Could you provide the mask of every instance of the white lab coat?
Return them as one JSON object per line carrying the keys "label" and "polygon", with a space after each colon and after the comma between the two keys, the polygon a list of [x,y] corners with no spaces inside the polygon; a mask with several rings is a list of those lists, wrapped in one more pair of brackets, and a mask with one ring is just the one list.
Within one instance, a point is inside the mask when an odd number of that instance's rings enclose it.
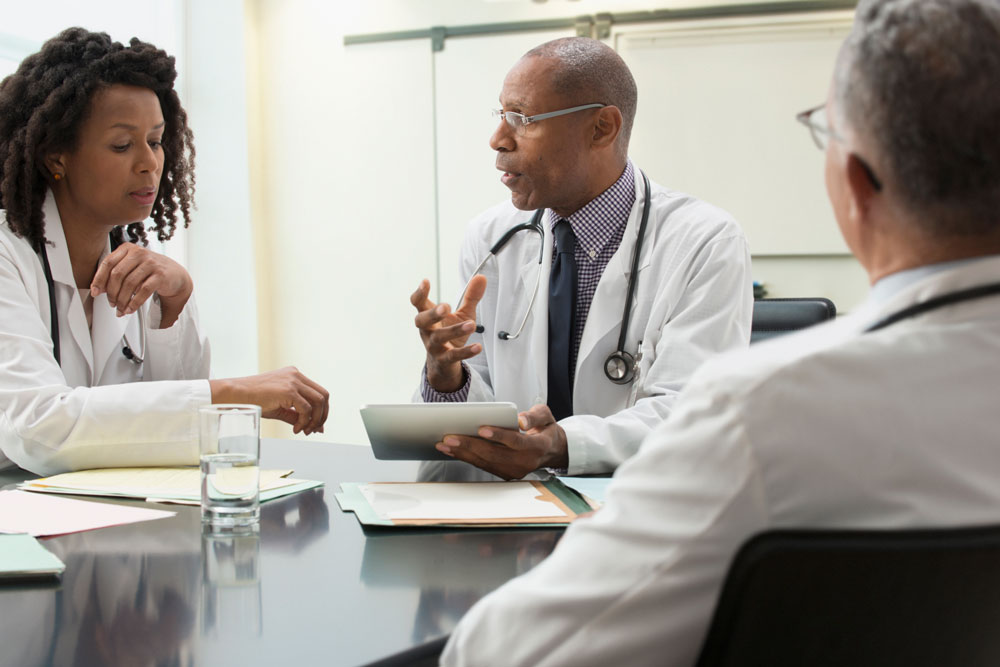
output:
{"label": "white lab coat", "polygon": [[[602,274],[583,331],[577,359],[574,384],[574,415],[559,422],[568,436],[569,474],[610,472],[636,452],[643,438],[669,415],[676,396],[696,368],[715,354],[748,346],[752,311],[752,284],[748,246],[741,229],[728,213],[690,196],[651,183],[652,203],[640,258],[635,297],[624,350],[635,356],[641,340],[642,352],[637,392],[632,396],[633,385],[614,385],[604,374],[605,359],[617,348],[632,261],[645,195],[640,170],[635,170],[636,197],[621,244]],[[520,338],[500,342],[497,330],[515,331],[526,309],[538,270],[538,235],[521,231],[481,271],[489,281],[477,313],[485,333],[471,336],[469,343],[482,342],[483,352],[468,362],[472,373],[468,401],[511,401],[522,411],[547,401],[548,291],[553,239],[550,228],[543,224],[545,235],[539,292]],[[534,213],[517,210],[508,200],[470,221],[461,253],[460,270],[463,286],[494,243],[513,225],[529,220]]]}
{"label": "white lab coat", "polygon": [[763,343],[742,354],[727,355],[704,366],[691,381],[670,417],[618,471],[609,489],[607,505],[592,518],[575,521],[547,561],[480,601],[454,631],[442,661],[448,665],[643,665],[684,666],[694,663],[732,555],[753,533],[774,528],[871,528],[937,527],[1000,522],[1000,411],[996,408],[1000,373],[1000,299],[994,297],[943,308],[866,335],[863,330],[881,317],[946,292],[995,281],[1000,272],[1000,259],[992,258],[927,277],[901,290],[881,306],[871,302],[851,315],[809,331]]}
{"label": "white lab coat", "polygon": [[0,469],[16,465],[43,475],[74,469],[139,465],[178,465],[198,462],[197,407],[211,403],[208,342],[198,326],[195,302],[191,297],[176,323],[167,329],[157,329],[160,313],[152,298],[145,304],[146,350],[138,351],[146,359],[140,367],[122,356],[122,337],[124,332],[134,350],[140,346],[138,313],[118,318],[103,293],[94,299],[92,331],[88,326],[74,279],[58,209],[50,192],[44,205],[48,254],[55,287],[62,367],[54,359],[51,339],[49,298],[41,261],[28,242],[12,233],[0,211]]}

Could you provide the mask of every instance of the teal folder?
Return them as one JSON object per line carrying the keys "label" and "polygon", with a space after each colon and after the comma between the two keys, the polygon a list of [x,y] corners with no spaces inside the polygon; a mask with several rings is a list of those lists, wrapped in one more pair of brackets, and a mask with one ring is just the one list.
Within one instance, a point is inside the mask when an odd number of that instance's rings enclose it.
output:
{"label": "teal folder", "polygon": [[0,581],[19,579],[31,579],[57,577],[64,571],[65,566],[61,560],[45,548],[32,536],[25,534],[0,534]]}

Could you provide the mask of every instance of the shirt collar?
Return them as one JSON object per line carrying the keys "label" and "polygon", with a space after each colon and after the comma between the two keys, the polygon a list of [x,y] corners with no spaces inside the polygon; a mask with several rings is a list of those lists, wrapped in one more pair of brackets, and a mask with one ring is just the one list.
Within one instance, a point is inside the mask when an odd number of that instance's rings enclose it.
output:
{"label": "shirt collar", "polygon": [[[633,163],[629,160],[618,180],[602,193],[567,218],[576,237],[577,245],[591,261],[595,261],[605,246],[618,230],[626,224],[636,198]],[[546,211],[546,219],[551,230],[561,218],[550,209]]]}
{"label": "shirt collar", "polygon": [[949,261],[926,265],[893,273],[882,278],[873,285],[870,291],[870,298],[877,303],[884,303],[892,297],[907,287],[916,283],[932,275],[978,261],[997,258],[995,255]]}

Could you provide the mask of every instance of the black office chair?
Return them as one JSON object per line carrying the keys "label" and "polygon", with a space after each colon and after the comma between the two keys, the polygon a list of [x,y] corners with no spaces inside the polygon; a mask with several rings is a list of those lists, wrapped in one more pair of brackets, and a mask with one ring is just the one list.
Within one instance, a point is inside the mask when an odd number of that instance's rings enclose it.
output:
{"label": "black office chair", "polygon": [[836,308],[833,302],[826,298],[818,297],[814,298],[790,298],[758,299],[754,303],[751,332],[751,343],[775,337],[832,319],[836,316]]}
{"label": "black office chair", "polygon": [[776,531],[760,534],[746,543],[735,557],[726,580],[696,667],[785,667],[952,666],[971,667],[1000,665],[1000,526],[976,528],[897,531]]}
{"label": "black office chair", "polygon": [[364,665],[364,667],[437,667],[440,662],[440,657],[449,637],[446,635],[385,658]]}

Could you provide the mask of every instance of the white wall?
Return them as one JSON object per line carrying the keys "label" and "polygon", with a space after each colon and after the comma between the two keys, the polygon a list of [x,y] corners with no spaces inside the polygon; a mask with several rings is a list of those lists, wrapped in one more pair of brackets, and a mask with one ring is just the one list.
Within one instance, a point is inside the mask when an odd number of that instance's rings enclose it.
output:
{"label": "white wall", "polygon": [[[333,412],[325,430],[327,441],[366,442],[357,409],[364,403],[408,401],[422,362],[422,346],[413,327],[408,297],[422,278],[435,276],[434,187],[429,45],[416,41],[346,50],[341,46],[343,20],[333,3],[263,2],[254,5],[253,70],[256,74],[253,126],[260,153],[254,153],[256,215],[259,247],[268,249],[256,267],[261,276],[261,330],[268,329],[267,348],[261,351],[262,369],[293,364],[332,391]],[[290,429],[269,427],[287,437]]]}
{"label": "white wall", "polygon": [[[552,0],[541,4],[525,0],[371,0],[367,2],[326,2],[318,0],[247,0],[253,214],[257,233],[261,356],[261,369],[293,363],[332,390],[334,410],[325,433],[329,441],[366,443],[357,409],[364,403],[407,401],[416,386],[424,355],[407,298],[422,277],[440,283],[444,300],[451,300],[461,288],[456,277],[457,246],[468,217],[508,195],[497,180],[487,140],[493,128],[488,109],[495,107],[505,71],[527,48],[562,33],[530,33],[492,37],[448,38],[443,52],[433,55],[428,39],[344,47],[343,35],[473,24],[571,17],[577,15],[714,4],[661,0]],[[773,296],[830,296],[844,312],[861,300],[866,282],[856,262],[838,248],[822,255],[773,254],[755,259],[755,277],[765,282]],[[822,183],[820,154],[801,170],[815,169],[815,183]],[[640,90],[639,122],[645,92]],[[808,148],[808,135],[796,136]]]}
{"label": "white wall", "polygon": [[10,43],[22,47],[24,52],[18,53],[21,49],[7,51],[0,45],[0,58],[18,62],[27,54],[38,50],[43,42],[69,27],[79,26],[94,31],[107,32],[113,39],[126,43],[133,35],[176,54],[183,34],[181,0],[101,0],[97,2],[80,2],[76,0],[49,0],[33,3],[20,0],[0,0],[0,41],[10,37]]}
{"label": "white wall", "polygon": [[196,209],[186,236],[186,264],[194,279],[200,317],[212,344],[212,376],[230,377],[254,374],[258,369],[257,271],[251,213],[247,102],[247,73],[244,37],[244,0],[184,1],[184,73],[181,92],[196,145]]}

